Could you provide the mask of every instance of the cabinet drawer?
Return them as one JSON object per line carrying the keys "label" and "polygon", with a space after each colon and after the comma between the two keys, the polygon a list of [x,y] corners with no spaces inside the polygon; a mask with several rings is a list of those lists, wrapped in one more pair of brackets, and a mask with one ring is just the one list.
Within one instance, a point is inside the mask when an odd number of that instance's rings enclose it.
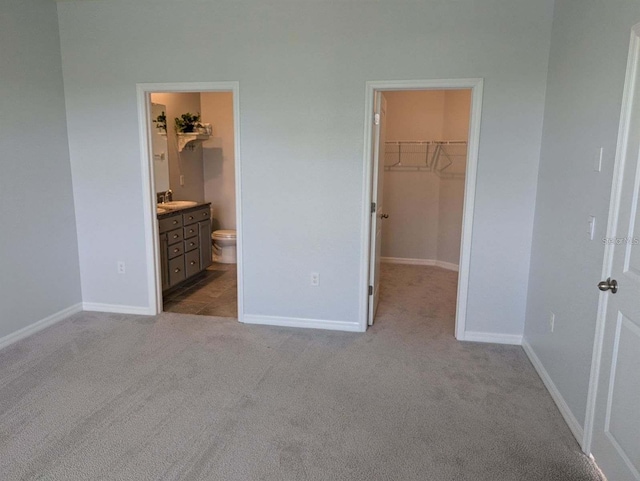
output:
{"label": "cabinet drawer", "polygon": [[186,276],[189,277],[200,272],[200,256],[199,249],[188,252],[185,256],[185,262]]}
{"label": "cabinet drawer", "polygon": [[184,244],[184,251],[186,252],[190,251],[199,247],[199,244],[198,237],[193,237],[195,238],[185,239]]}
{"label": "cabinet drawer", "polygon": [[206,208],[197,210],[187,213],[183,214],[183,224],[186,226],[200,221],[205,220],[210,218],[210,212],[208,207]]}
{"label": "cabinet drawer", "polygon": [[169,285],[173,286],[180,282],[186,278],[184,256],[181,256],[176,258],[169,260]]}
{"label": "cabinet drawer", "polygon": [[172,216],[158,220],[159,229],[159,233],[167,232],[168,231],[182,226],[183,224],[182,220],[183,220],[181,215]]}
{"label": "cabinet drawer", "polygon": [[183,239],[183,229],[179,228],[181,229],[177,229],[170,231],[167,233],[168,243],[170,245],[181,242]]}
{"label": "cabinet drawer", "polygon": [[184,227],[184,239],[187,239],[198,235],[198,226],[196,225],[189,225],[191,226]]}
{"label": "cabinet drawer", "polygon": [[176,243],[178,244],[169,245],[168,248],[168,258],[171,259],[184,253],[184,248],[182,243]]}

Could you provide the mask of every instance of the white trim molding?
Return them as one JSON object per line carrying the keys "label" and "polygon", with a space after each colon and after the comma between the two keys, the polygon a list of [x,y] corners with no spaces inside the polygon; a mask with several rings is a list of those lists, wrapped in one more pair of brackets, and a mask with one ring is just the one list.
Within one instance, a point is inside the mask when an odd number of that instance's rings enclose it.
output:
{"label": "white trim molding", "polygon": [[381,257],[381,262],[391,264],[413,265],[426,266],[434,266],[458,272],[459,267],[457,264],[431,259],[406,258],[386,257]]}
{"label": "white trim molding", "polygon": [[[154,315],[162,311],[162,287],[159,273],[160,263],[157,217],[155,208],[156,200],[152,162],[150,152],[151,146],[150,132],[147,127],[150,123],[150,93],[205,92],[229,92],[233,94],[235,169],[236,223],[237,279],[238,319],[242,323],[244,310],[243,239],[242,206],[242,189],[239,82],[235,81],[226,82],[190,82],[168,83],[140,83],[136,85],[142,174],[142,184],[144,216],[144,224],[146,236],[147,287],[150,306],[143,314]],[[132,306],[116,306],[116,308],[127,308]],[[108,312],[122,312],[120,311],[104,311]]]}
{"label": "white trim molding", "polygon": [[82,303],[77,303],[59,311],[14,332],[0,338],[0,350],[12,344],[32,335],[74,314],[82,311]]}
{"label": "white trim molding", "polygon": [[584,430],[570,409],[564,398],[554,383],[530,344],[523,339],[522,346],[529,359],[555,403],[560,412],[576,440],[581,445],[584,435]]}
{"label": "white trim molding", "polygon": [[318,329],[342,331],[355,332],[364,332],[359,322],[337,321],[300,318],[283,317],[245,314],[243,323],[247,324],[266,325],[272,326],[289,327]]}
{"label": "white trim molding", "polygon": [[457,339],[463,341],[472,342],[491,343],[509,345],[522,345],[522,335],[518,335],[498,333],[485,332],[465,331],[462,338],[458,337]]}
{"label": "white trim molding", "polygon": [[82,307],[83,311],[95,312],[116,313],[122,314],[143,315],[150,316],[158,314],[153,307],[138,306],[120,305],[99,303],[83,302]]}
{"label": "white trim molding", "polygon": [[372,200],[373,157],[372,153],[373,131],[371,123],[373,118],[375,93],[379,91],[470,89],[472,93],[467,160],[459,269],[455,327],[455,337],[461,341],[465,338],[468,298],[469,276],[471,257],[472,234],[480,137],[480,130],[483,93],[483,78],[460,78],[455,79],[369,81],[365,82],[364,140],[361,229],[361,242],[359,320],[362,331],[366,330],[368,322],[368,294],[370,263],[370,246],[371,216],[370,207]]}

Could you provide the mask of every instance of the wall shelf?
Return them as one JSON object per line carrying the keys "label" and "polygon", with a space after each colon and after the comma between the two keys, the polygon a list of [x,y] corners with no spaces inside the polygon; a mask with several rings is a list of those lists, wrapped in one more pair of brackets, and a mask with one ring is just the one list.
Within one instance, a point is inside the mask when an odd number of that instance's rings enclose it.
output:
{"label": "wall shelf", "polygon": [[177,133],[177,141],[178,149],[181,153],[188,144],[195,141],[204,141],[209,139],[211,135],[199,133],[194,132],[192,133]]}

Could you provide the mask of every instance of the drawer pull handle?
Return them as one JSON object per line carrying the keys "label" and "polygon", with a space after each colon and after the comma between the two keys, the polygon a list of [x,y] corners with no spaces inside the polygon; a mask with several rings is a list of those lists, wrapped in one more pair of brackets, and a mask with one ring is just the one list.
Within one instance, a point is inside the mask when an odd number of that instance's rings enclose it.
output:
{"label": "drawer pull handle", "polygon": [[190,228],[189,233],[193,233],[194,231],[195,230],[191,229]]}
{"label": "drawer pull handle", "polygon": [[202,215],[206,217],[208,215],[207,212],[203,212]]}
{"label": "drawer pull handle", "polygon": [[194,242],[189,242],[191,243],[188,245],[193,246],[195,245]]}
{"label": "drawer pull handle", "polygon": [[175,253],[179,252],[180,249],[178,248],[174,248],[173,252]]}
{"label": "drawer pull handle", "polygon": [[178,220],[174,220],[173,223],[174,225],[178,224]]}
{"label": "drawer pull handle", "polygon": [[188,218],[189,220],[193,220],[193,216],[189,216]]}
{"label": "drawer pull handle", "polygon": [[180,268],[176,268],[174,271],[176,273],[178,273],[182,270]]}
{"label": "drawer pull handle", "polygon": [[174,234],[173,237],[174,239],[179,237],[179,235],[178,234]]}
{"label": "drawer pull handle", "polygon": [[194,265],[197,263],[195,261],[191,261],[190,264],[190,265]]}

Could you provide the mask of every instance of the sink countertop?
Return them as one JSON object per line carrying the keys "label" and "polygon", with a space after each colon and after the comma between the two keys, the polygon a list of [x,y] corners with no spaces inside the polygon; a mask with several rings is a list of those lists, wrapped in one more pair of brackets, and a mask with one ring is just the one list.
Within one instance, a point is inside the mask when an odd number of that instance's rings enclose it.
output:
{"label": "sink countertop", "polygon": [[[201,208],[204,206],[210,206],[211,202],[202,202],[192,206],[188,207],[180,208],[167,209],[166,212],[160,213],[157,214],[157,218],[160,219],[171,216],[177,213],[183,213]],[[162,206],[162,204],[157,204],[158,208]]]}

